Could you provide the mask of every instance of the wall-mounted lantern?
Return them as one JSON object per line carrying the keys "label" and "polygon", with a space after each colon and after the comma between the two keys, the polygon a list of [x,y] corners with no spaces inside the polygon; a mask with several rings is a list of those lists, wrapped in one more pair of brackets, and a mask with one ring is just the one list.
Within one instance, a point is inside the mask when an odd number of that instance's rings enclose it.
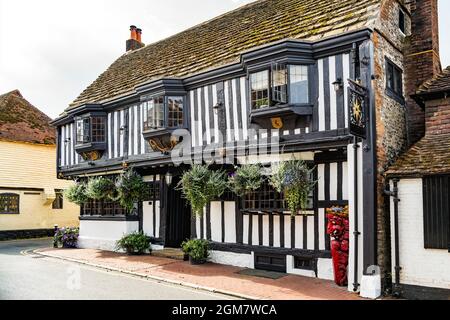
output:
{"label": "wall-mounted lantern", "polygon": [[172,173],[168,172],[167,173],[165,176],[165,178],[167,186],[170,186],[172,183],[173,177]]}
{"label": "wall-mounted lantern", "polygon": [[343,87],[343,82],[341,78],[337,78],[335,82],[332,83],[334,87],[335,92],[339,92]]}

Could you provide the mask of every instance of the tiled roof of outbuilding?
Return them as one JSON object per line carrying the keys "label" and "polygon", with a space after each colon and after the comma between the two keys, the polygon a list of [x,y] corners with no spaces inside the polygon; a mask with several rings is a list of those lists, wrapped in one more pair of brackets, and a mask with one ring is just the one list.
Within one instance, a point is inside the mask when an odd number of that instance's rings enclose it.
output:
{"label": "tiled roof of outbuilding", "polygon": [[390,167],[386,174],[389,176],[418,176],[450,173],[450,134],[436,134],[434,135],[427,135],[414,145]]}
{"label": "tiled roof of outbuilding", "polygon": [[0,140],[26,142],[40,144],[55,144],[55,128],[51,127],[49,123],[51,120],[48,116],[35,107],[24,98],[18,90],[15,90],[0,96]]}
{"label": "tiled roof of outbuilding", "polygon": [[435,93],[440,92],[450,91],[450,66],[449,66],[440,73],[433,78],[423,83],[419,88],[417,92],[419,94]]}
{"label": "tiled roof of outbuilding", "polygon": [[315,40],[345,32],[364,28],[377,19],[381,0],[259,0],[184,31],[166,39],[146,46],[138,50],[127,53],[120,57],[86,89],[79,96],[69,107],[69,109],[88,103],[102,103],[131,93],[136,86],[154,80],[166,77],[185,77],[225,65],[238,62],[242,53],[256,47],[285,39]]}

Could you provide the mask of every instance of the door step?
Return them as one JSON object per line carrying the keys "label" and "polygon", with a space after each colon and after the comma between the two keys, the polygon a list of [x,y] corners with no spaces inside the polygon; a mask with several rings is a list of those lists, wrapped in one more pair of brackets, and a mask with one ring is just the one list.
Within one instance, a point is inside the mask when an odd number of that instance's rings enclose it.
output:
{"label": "door step", "polygon": [[167,258],[171,259],[184,261],[187,260],[184,253],[181,249],[171,248],[165,248],[162,250],[156,250],[152,252],[152,256],[159,257]]}

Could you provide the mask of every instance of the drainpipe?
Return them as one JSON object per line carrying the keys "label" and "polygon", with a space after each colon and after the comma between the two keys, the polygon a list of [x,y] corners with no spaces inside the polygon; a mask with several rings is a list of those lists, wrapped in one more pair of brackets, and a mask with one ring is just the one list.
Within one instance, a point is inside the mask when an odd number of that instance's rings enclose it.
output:
{"label": "drainpipe", "polygon": [[357,137],[355,136],[353,141],[354,157],[354,221],[355,221],[353,234],[354,236],[355,249],[354,252],[354,273],[353,292],[357,292],[359,287],[358,278],[358,242],[360,234],[361,234],[358,229],[358,214],[359,200],[358,187],[359,189],[358,182],[358,150],[359,146]]}
{"label": "drainpipe", "polygon": [[398,185],[399,179],[393,179],[393,189],[394,190],[390,191],[390,187],[389,180],[386,187],[385,194],[393,198],[394,206],[394,233],[395,233],[394,237],[395,259],[395,282],[393,290],[393,295],[397,297],[400,296],[401,292],[400,277],[400,272],[402,268],[400,267],[399,250],[399,237],[398,232],[399,228],[398,219],[398,204],[400,200],[398,196]]}

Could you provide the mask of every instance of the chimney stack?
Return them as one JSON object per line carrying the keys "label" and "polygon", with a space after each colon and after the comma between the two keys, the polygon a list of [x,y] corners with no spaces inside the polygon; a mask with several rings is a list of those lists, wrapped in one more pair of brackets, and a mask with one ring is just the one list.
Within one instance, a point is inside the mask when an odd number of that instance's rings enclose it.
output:
{"label": "chimney stack", "polygon": [[141,39],[142,31],[142,30],[131,24],[130,29],[130,37],[131,38],[126,41],[126,51],[132,51],[141,48],[145,46]]}
{"label": "chimney stack", "polygon": [[411,36],[407,38],[405,54],[405,63],[406,93],[408,132],[408,141],[410,145],[418,141],[425,133],[425,112],[410,96],[414,95],[421,84],[430,79],[441,72],[441,67],[439,53],[438,5],[437,0],[412,0],[408,3],[411,14]]}

